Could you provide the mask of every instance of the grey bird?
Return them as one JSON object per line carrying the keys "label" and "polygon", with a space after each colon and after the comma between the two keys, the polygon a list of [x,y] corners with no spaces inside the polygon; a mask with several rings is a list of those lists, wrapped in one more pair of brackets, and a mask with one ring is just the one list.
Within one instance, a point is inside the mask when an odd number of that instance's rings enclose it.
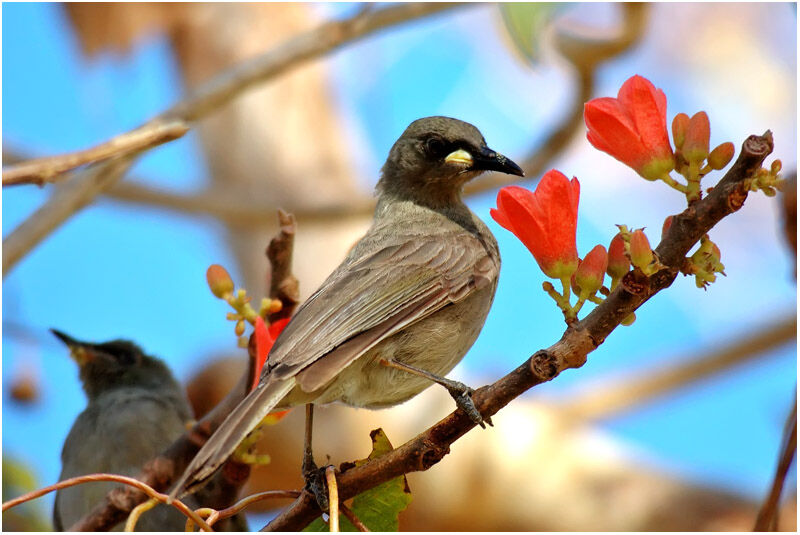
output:
{"label": "grey bird", "polygon": [[[89,403],[76,419],[65,441],[62,451],[62,469],[59,480],[99,472],[137,477],[145,463],[163,451],[186,430],[186,424],[192,420],[192,412],[182,389],[164,362],[146,354],[131,341],[117,340],[96,344],[79,341],[57,330],[51,331],[68,346],[71,355],[79,366],[79,375]],[[102,500],[109,491],[119,484],[111,482],[95,482],[82,484],[57,491],[53,515],[55,529],[61,531],[70,527]],[[172,506],[160,505],[141,516],[136,526],[136,531],[184,531],[186,517]],[[192,508],[199,506],[193,496],[186,503]]]}
{"label": "grey bird", "polygon": [[235,449],[242,439],[272,410],[307,403],[322,404],[338,401],[355,407],[382,408],[402,403],[436,382],[446,387],[459,405],[477,423],[484,423],[470,398],[471,388],[442,377],[455,367],[475,341],[485,321],[495,294],[500,264],[497,242],[487,227],[461,200],[462,185],[485,171],[492,170],[522,176],[523,172],[514,162],[488,148],[479,130],[469,123],[446,117],[428,117],[412,122],[391,149],[377,185],[378,200],[371,227],[317,291],[299,309],[274,344],[258,385],[231,413],[197,454],[171,492],[174,497],[202,485]]}

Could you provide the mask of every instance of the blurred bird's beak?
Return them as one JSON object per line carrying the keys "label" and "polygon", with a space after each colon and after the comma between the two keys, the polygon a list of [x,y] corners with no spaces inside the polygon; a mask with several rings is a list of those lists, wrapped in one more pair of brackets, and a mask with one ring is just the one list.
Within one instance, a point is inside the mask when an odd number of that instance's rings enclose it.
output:
{"label": "blurred bird's beak", "polygon": [[62,332],[55,329],[50,329],[51,332],[65,344],[69,348],[71,357],[76,361],[78,365],[82,367],[88,362],[92,360],[94,353],[90,350],[91,344],[77,340]]}
{"label": "blurred bird's beak", "polygon": [[473,156],[472,170],[495,171],[520,176],[524,176],[524,172],[516,163],[504,156],[492,150],[487,147],[483,147],[479,154]]}

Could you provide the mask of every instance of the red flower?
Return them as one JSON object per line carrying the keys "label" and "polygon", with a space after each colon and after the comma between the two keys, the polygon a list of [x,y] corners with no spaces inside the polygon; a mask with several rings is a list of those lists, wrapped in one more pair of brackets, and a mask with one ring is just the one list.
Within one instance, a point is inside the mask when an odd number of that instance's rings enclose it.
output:
{"label": "red flower", "polygon": [[498,208],[490,211],[492,218],[503,227],[515,234],[530,251],[545,274],[550,278],[562,279],[571,275],[578,266],[578,257],[576,245],[576,229],[580,187],[577,179],[568,180],[566,176],[554,169],[544,175],[534,192],[518,186],[503,187],[498,193],[497,200]]}
{"label": "red flower", "polygon": [[255,327],[254,332],[255,336],[256,356],[255,368],[252,381],[251,390],[255,389],[258,384],[264,364],[273,345],[278,336],[289,321],[289,318],[282,319],[274,322],[267,327],[263,319],[259,315],[255,321]]}
{"label": "red flower", "polygon": [[658,180],[674,168],[674,158],[668,135],[666,117],[666,98],[663,92],[655,87],[650,81],[640,76],[636,75],[627,80],[620,89],[617,98],[604,97],[591,100],[585,104],[584,117],[588,129],[587,138],[594,147],[605,152],[634,169],[647,180]]}
{"label": "red flower", "polygon": [[601,245],[596,245],[580,262],[578,267],[573,276],[574,286],[578,287],[577,293],[581,299],[587,299],[594,294],[602,287],[604,278],[608,265],[608,256],[605,247]]}

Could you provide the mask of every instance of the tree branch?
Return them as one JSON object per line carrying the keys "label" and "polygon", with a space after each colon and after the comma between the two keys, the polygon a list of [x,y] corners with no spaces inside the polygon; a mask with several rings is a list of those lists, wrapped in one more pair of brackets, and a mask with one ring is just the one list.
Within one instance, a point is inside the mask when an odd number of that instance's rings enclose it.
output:
{"label": "tree branch", "polygon": [[[462,5],[446,3],[404,3],[380,9],[365,11],[347,19],[325,23],[315,29],[291,39],[272,50],[223,72],[199,87],[184,100],[128,134],[136,135],[164,122],[181,121],[188,123],[198,120],[223,106],[246,91],[305,62],[323,55],[385,28],[444,11]],[[3,276],[5,277],[14,265],[53,230],[119,180],[129,168],[136,155],[130,154],[92,165],[69,179],[70,185],[64,184],[64,191],[58,189],[45,204],[3,240]]]}
{"label": "tree branch", "polygon": [[132,131],[115,137],[92,148],[59,155],[35,159],[13,165],[2,172],[2,187],[26,184],[35,184],[42,186],[48,182],[53,182],[63,177],[63,173],[83,165],[100,162],[116,156],[131,155],[181,137],[190,129],[182,120],[150,123],[148,127]]}
{"label": "tree branch", "polygon": [[[492,416],[511,401],[532,387],[551,380],[566,369],[581,367],[585,362],[588,354],[600,345],[621,321],[659,291],[670,286],[676,277],[687,253],[700,238],[725,216],[739,209],[749,193],[743,183],[773,150],[772,134],[768,132],[763,136],[750,136],[744,143],[737,161],[710,194],[674,217],[668,232],[655,251],[665,268],[649,277],[636,270],[628,273],[621,284],[599,305],[582,320],[568,328],[560,340],[549,348],[539,351],[507,375],[491,385],[480,388],[473,394],[473,400],[484,418]],[[450,445],[476,426],[461,409],[455,411],[407,443],[363,465],[344,469],[337,477],[340,499],[345,500],[379,484],[412,471],[426,470],[442,459],[449,451]],[[321,514],[312,494],[304,491],[296,501],[265,527],[262,531],[297,531]]]}
{"label": "tree branch", "polygon": [[787,419],[778,463],[770,490],[760,510],[753,531],[778,531],[778,517],[780,498],[786,477],[796,454],[797,448],[797,404],[795,399],[794,406]]}
{"label": "tree branch", "polygon": [[[137,479],[157,490],[166,490],[185,469],[198,451],[234,408],[248,394],[250,387],[250,372],[249,368],[226,397],[189,430],[158,456],[145,464]],[[73,526],[69,531],[99,531],[108,530],[126,518],[132,509],[148,497],[135,488],[124,487],[110,491],[103,500]],[[280,274],[280,282],[294,279],[291,270],[293,234],[293,217],[280,211],[281,232],[269,243],[274,253],[268,257],[272,274]],[[231,459],[221,468],[222,478],[213,490],[214,507],[218,509],[230,505],[249,476],[250,466]],[[285,296],[279,291],[286,285],[279,282],[272,288],[271,299],[281,299],[287,309],[292,311],[292,302],[283,301]],[[255,345],[251,336],[251,348]]]}

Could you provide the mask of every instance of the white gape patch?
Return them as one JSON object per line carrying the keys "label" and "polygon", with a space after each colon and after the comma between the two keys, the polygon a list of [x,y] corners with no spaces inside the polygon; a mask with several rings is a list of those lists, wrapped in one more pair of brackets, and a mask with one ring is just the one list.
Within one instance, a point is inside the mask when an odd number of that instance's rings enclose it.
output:
{"label": "white gape patch", "polygon": [[469,152],[462,149],[459,149],[449,154],[445,159],[445,162],[450,163],[458,163],[468,165],[472,165],[473,159]]}

